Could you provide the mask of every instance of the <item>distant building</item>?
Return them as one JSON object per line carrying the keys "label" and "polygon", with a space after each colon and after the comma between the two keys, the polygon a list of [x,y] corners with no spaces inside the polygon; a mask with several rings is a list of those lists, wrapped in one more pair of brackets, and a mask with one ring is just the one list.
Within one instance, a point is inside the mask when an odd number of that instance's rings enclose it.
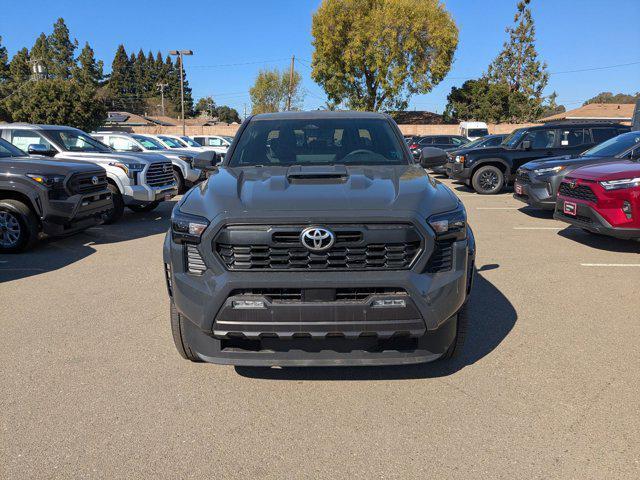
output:
{"label": "distant building", "polygon": [[601,120],[616,121],[630,123],[632,120],[635,104],[616,104],[592,103],[580,107],[576,109],[542,118],[538,121],[543,123],[561,120]]}
{"label": "distant building", "polygon": [[[102,128],[117,129],[129,129],[132,127],[142,127],[146,126],[163,127],[182,126],[182,120],[166,116],[146,116],[123,111],[109,111]],[[215,125],[219,123],[217,118],[205,118],[199,117],[197,118],[187,118],[185,122],[187,126],[206,126]]]}

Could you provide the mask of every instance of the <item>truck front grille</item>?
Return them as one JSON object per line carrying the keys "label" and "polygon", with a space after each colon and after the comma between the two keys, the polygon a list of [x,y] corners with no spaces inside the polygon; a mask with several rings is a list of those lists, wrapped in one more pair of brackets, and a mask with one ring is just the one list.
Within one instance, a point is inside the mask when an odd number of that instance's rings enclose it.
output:
{"label": "truck front grille", "polygon": [[146,180],[148,185],[154,187],[159,187],[169,185],[174,182],[172,162],[169,161],[165,162],[158,162],[151,164],[148,168],[146,175]]}
{"label": "truck front grille", "polygon": [[528,173],[525,171],[521,171],[519,170],[516,175],[516,179],[515,180],[520,184],[530,184],[531,180]]}
{"label": "truck front grille", "polygon": [[214,242],[214,248],[224,265],[231,270],[401,270],[410,268],[421,251],[422,240],[416,229],[412,225],[399,224],[397,225],[331,225],[327,227],[334,233],[336,241],[330,249],[320,252],[309,251],[301,242],[300,235],[305,226],[230,226],[223,229]]}
{"label": "truck front grille", "polygon": [[107,188],[107,179],[106,172],[104,170],[100,171],[74,174],[69,180],[67,185],[71,194],[83,194],[101,191]]}
{"label": "truck front grille", "polygon": [[597,198],[594,192],[589,186],[585,185],[576,185],[572,188],[568,182],[562,182],[559,188],[559,194],[560,194],[566,197],[574,198],[589,201],[597,204]]}
{"label": "truck front grille", "polygon": [[429,273],[434,273],[446,271],[450,271],[453,264],[453,240],[447,241],[436,241],[435,247],[434,251],[429,259],[426,270]]}

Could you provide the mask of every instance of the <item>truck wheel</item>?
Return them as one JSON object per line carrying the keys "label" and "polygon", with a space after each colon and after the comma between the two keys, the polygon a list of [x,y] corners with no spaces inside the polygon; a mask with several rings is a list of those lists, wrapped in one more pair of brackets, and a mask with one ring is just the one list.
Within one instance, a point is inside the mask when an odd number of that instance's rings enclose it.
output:
{"label": "truck wheel", "polygon": [[104,224],[112,224],[119,220],[122,216],[124,212],[124,207],[125,207],[123,198],[116,186],[112,184],[108,184],[108,188],[111,193],[113,204],[113,208],[109,210],[105,216]]}
{"label": "truck wheel", "polygon": [[142,212],[149,212],[157,208],[160,202],[159,201],[156,201],[152,202],[140,205],[141,204],[136,204],[128,205],[128,208],[135,212],[139,213]]}
{"label": "truck wheel", "polygon": [[465,340],[468,324],[468,311],[467,302],[466,301],[456,315],[456,337],[445,353],[439,358],[442,360],[447,360],[452,359],[458,356],[462,350]]}
{"label": "truck wheel", "polygon": [[500,192],[504,185],[504,174],[499,168],[493,165],[487,165],[481,167],[477,170],[475,172],[472,179],[472,186],[475,191],[480,194],[496,194]]}
{"label": "truck wheel", "polygon": [[174,172],[173,174],[176,185],[177,186],[178,194],[180,194],[184,193],[185,189],[185,182],[181,172],[178,169],[174,168]]}
{"label": "truck wheel", "polygon": [[37,217],[26,204],[17,200],[0,200],[0,253],[15,253],[27,250],[33,246],[37,240],[40,229]]}
{"label": "truck wheel", "polygon": [[170,302],[170,317],[173,339],[176,347],[180,355],[185,359],[195,362],[201,362],[200,358],[192,351],[186,339],[183,335],[183,327],[184,321],[182,317],[178,312],[172,299]]}

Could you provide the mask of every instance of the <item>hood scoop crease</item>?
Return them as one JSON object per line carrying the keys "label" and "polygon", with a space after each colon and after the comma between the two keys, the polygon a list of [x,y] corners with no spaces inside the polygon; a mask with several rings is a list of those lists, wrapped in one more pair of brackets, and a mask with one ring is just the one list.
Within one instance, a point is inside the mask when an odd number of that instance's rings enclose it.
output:
{"label": "hood scoop crease", "polygon": [[322,182],[327,182],[331,183],[345,181],[349,178],[349,174],[346,167],[342,165],[310,166],[295,165],[288,168],[286,175],[287,180],[292,183],[311,182],[311,183]]}

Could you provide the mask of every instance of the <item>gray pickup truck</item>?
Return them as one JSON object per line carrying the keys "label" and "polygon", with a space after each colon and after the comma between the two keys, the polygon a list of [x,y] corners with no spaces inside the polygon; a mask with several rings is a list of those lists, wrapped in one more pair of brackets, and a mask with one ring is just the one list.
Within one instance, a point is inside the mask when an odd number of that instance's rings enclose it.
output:
{"label": "gray pickup truck", "polygon": [[51,160],[44,157],[27,156],[24,152],[0,138],[0,253],[10,253],[23,251],[34,245],[41,232],[50,235],[68,235],[101,223],[113,208],[112,195],[108,188],[106,171],[102,168],[92,163],[55,160]]}
{"label": "gray pickup truck", "polygon": [[216,159],[196,159],[196,166],[210,171],[208,180],[188,192],[175,207],[163,249],[170,304],[170,321],[178,353],[188,360],[248,366],[369,365],[418,363],[452,357],[462,349],[467,323],[467,303],[474,273],[475,243],[462,203],[446,186],[432,179],[411,155],[395,122],[387,115],[359,112],[291,112],[253,116],[245,121],[221,165],[215,166]]}

